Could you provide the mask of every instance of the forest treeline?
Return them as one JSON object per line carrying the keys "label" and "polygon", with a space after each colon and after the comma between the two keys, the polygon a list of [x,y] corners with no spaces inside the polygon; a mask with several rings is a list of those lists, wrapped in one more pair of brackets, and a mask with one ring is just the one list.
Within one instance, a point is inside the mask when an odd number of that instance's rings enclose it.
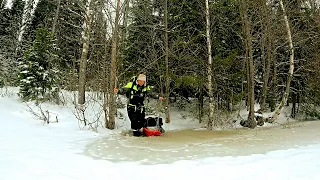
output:
{"label": "forest treeline", "polygon": [[[300,114],[307,118],[320,119],[320,3],[316,0],[164,0],[38,0],[12,0],[10,7],[6,0],[0,0],[0,86],[10,86],[19,87],[19,94],[22,100],[51,101],[59,102],[59,93],[63,90],[78,92],[77,100],[78,108],[83,110],[86,103],[85,92],[101,92],[103,99],[103,106],[105,122],[104,126],[110,129],[114,129],[117,106],[117,99],[113,89],[122,86],[134,76],[142,72],[148,76],[147,82],[153,86],[153,90],[165,97],[164,107],[166,114],[166,122],[170,122],[170,107],[183,108],[185,104],[193,104],[199,121],[207,121],[209,130],[221,124],[218,113],[233,113],[241,102],[246,102],[249,113],[248,119],[242,120],[241,124],[246,127],[253,128],[266,122],[275,122],[283,107],[290,104],[292,108],[290,116],[294,118]],[[259,113],[274,112],[272,116],[265,119],[255,115],[254,104],[260,104]]]}

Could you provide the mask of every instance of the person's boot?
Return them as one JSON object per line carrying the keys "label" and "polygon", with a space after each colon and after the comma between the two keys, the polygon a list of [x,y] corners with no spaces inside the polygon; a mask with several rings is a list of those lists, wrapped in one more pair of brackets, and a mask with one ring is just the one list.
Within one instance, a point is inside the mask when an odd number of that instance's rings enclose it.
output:
{"label": "person's boot", "polygon": [[133,136],[134,136],[138,137],[142,135],[141,131],[139,130],[133,130]]}
{"label": "person's boot", "polygon": [[165,130],[161,127],[160,126],[159,130],[161,133],[165,133]]}

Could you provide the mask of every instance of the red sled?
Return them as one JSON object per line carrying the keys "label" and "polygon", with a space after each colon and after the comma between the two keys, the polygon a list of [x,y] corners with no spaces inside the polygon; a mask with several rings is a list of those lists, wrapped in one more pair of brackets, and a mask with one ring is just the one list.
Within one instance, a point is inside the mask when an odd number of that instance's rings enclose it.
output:
{"label": "red sled", "polygon": [[154,130],[146,128],[143,128],[143,133],[147,136],[160,136],[162,134],[159,130],[155,129]]}

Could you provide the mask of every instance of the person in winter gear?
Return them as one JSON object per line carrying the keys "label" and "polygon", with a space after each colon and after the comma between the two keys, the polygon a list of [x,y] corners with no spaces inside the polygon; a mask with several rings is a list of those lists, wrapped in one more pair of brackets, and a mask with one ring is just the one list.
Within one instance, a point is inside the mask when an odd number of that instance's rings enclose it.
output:
{"label": "person in winter gear", "polygon": [[[139,74],[138,77],[133,77],[132,81],[127,83],[123,88],[129,101],[127,105],[127,110],[129,118],[131,122],[131,128],[133,131],[133,135],[136,136],[141,136],[142,134],[141,129],[146,126],[145,125],[145,110],[144,103],[145,97],[150,96],[154,98],[159,98],[162,102],[163,98],[164,97],[159,97],[159,96],[155,94],[150,92],[151,90],[150,86],[148,85],[147,84],[147,79],[146,75],[142,74]],[[116,88],[115,87],[114,92],[118,93],[120,91]]]}

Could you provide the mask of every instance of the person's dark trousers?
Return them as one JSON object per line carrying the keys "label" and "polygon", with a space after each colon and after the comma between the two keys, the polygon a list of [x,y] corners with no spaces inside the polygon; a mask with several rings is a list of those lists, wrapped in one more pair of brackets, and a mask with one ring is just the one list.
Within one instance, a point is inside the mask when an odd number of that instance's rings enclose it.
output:
{"label": "person's dark trousers", "polygon": [[145,111],[144,107],[138,108],[140,107],[136,108],[133,106],[128,106],[127,109],[128,115],[131,122],[131,128],[133,131],[133,135],[136,136],[141,136],[142,134],[140,130],[141,128],[145,126]]}

